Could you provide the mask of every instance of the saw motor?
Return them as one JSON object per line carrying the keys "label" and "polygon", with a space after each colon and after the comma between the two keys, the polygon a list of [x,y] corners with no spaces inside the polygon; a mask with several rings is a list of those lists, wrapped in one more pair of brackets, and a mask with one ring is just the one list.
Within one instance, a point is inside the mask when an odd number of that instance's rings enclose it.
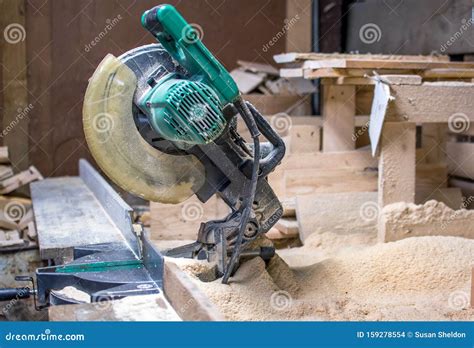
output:
{"label": "saw motor", "polygon": [[[200,258],[216,262],[218,274],[225,284],[244,255],[259,255],[266,260],[273,255],[271,248],[254,243],[278,221],[282,214],[282,208],[267,180],[267,176],[282,160],[285,150],[284,142],[258,111],[249,103],[243,100],[234,81],[228,72],[203,44],[195,28],[186,22],[172,5],[161,5],[143,13],[142,24],[160,43],[135,48],[119,57],[109,55],[103,60],[90,80],[84,103],[83,118],[86,140],[97,163],[112,180],[127,191],[149,200],[167,203],[180,203],[195,194],[204,203],[216,193],[230,206],[230,213],[221,219],[202,223],[196,243],[168,251],[168,255]],[[253,143],[247,143],[237,132],[238,116],[244,121],[250,133]]]}

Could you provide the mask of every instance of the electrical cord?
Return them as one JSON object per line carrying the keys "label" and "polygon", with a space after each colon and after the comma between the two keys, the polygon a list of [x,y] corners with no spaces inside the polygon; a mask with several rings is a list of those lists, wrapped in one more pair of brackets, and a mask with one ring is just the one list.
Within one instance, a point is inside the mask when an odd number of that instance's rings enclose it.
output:
{"label": "electrical cord", "polygon": [[255,195],[259,172],[260,152],[260,144],[259,139],[260,133],[253,115],[250,111],[245,101],[240,98],[234,102],[234,105],[243,119],[248,129],[253,140],[253,161],[250,184],[246,195],[244,196],[242,216],[238,234],[234,249],[223,276],[222,283],[227,284],[241,253],[241,247],[244,235],[250,216]]}

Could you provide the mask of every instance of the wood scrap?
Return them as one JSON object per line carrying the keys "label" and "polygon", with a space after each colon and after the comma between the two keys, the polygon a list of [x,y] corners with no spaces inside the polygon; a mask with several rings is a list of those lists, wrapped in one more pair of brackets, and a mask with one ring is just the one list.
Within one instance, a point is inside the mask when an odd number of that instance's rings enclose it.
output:
{"label": "wood scrap", "polygon": [[13,171],[11,167],[10,166],[0,165],[0,180],[3,180],[8,178],[12,176],[13,176]]}
{"label": "wood scrap", "polygon": [[297,222],[296,218],[280,218],[278,222],[276,223],[274,227],[280,232],[285,235],[289,238],[298,236],[299,232],[298,222]]}
{"label": "wood scrap", "polygon": [[2,147],[0,147],[0,163],[5,164],[6,164],[10,163],[9,156],[9,154],[8,147],[4,146]]}
{"label": "wood scrap", "polygon": [[39,172],[34,166],[30,166],[29,169],[19,173],[10,178],[4,180],[0,182],[0,194],[7,194],[12,192],[24,185],[28,184],[34,181],[43,179],[42,175]]}

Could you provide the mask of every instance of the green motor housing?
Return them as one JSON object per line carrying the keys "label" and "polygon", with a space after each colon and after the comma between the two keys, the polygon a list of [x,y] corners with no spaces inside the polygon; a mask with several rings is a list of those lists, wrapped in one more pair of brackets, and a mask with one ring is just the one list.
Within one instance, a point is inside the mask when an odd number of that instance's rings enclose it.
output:
{"label": "green motor housing", "polygon": [[148,111],[148,118],[152,127],[163,137],[168,140],[182,142],[190,144],[205,144],[214,141],[222,132],[226,125],[226,120],[223,115],[223,106],[218,96],[211,87],[202,82],[183,79],[170,78],[155,87],[145,98],[145,107]]}
{"label": "green motor housing", "polygon": [[170,5],[160,5],[144,13],[142,17],[142,25],[155,36],[176,62],[185,69],[189,78],[185,79],[181,76],[172,75],[159,81],[141,98],[139,107],[147,115],[151,125],[163,138],[173,141],[179,141],[191,144],[204,144],[214,141],[224,130],[227,122],[223,113],[224,107],[240,98],[239,91],[235,82],[227,71],[209,51],[200,40],[199,34],[192,25],[188,24],[175,8]]}

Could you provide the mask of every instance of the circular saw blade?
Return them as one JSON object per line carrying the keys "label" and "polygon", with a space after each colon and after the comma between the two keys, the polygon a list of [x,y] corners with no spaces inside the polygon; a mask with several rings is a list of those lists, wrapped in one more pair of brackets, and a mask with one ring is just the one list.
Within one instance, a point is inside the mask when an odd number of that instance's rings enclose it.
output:
{"label": "circular saw blade", "polygon": [[190,197],[201,187],[205,180],[205,173],[203,165],[193,155],[170,155],[159,151],[146,142],[137,130],[134,120],[132,111],[134,94],[137,84],[137,79],[133,71],[117,58],[109,54],[102,61],[91,78],[85,96],[83,111],[83,124],[86,140],[93,157],[107,176],[126,191],[148,200],[166,203],[179,203]]}

